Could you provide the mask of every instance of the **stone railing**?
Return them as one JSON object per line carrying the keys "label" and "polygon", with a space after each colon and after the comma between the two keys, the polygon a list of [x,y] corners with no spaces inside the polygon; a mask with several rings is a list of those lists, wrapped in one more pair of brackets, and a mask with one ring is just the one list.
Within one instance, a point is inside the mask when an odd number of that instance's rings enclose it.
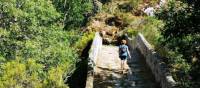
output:
{"label": "stone railing", "polygon": [[88,70],[86,82],[86,87],[84,88],[93,88],[93,82],[94,74],[94,70],[97,58],[98,58],[98,55],[101,49],[102,45],[102,39],[100,35],[99,36],[99,32],[96,32],[95,36],[93,40],[93,42],[90,49],[89,53],[88,64]]}
{"label": "stone railing", "polygon": [[146,59],[146,61],[147,65],[151,68],[152,72],[154,75],[157,82],[161,84],[159,85],[163,88],[175,88],[176,84],[176,83],[170,74],[166,65],[162,60],[160,56],[156,53],[152,47],[146,40],[143,35],[139,33],[138,36],[136,36],[134,40],[129,40],[131,39],[127,38],[128,42],[128,45],[132,47],[130,48],[137,48]]}

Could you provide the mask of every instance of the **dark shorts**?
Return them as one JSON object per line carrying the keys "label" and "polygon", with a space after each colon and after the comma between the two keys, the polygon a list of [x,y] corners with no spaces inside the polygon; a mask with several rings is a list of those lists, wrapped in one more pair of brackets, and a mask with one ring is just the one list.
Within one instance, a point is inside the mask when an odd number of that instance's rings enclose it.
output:
{"label": "dark shorts", "polygon": [[127,56],[119,56],[121,60],[126,60],[127,58]]}

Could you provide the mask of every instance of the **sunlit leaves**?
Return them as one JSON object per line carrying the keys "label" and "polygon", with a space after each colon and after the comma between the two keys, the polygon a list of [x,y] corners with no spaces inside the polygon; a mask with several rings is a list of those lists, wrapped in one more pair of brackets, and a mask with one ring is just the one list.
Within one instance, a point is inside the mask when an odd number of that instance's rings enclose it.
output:
{"label": "sunlit leaves", "polygon": [[67,34],[71,34],[66,31],[63,31],[62,13],[59,13],[53,5],[51,0],[0,0],[0,84],[0,88],[30,88],[63,87],[67,86],[63,83],[62,76],[67,69],[70,64],[74,64],[75,59],[77,58],[76,51],[74,51],[73,47],[70,47],[71,42],[75,41],[68,40],[74,37]]}
{"label": "sunlit leaves", "polygon": [[62,12],[64,19],[65,29],[71,30],[71,28],[83,26],[81,25],[85,23],[83,23],[85,18],[84,15],[85,14],[92,13],[92,0],[52,0],[54,5],[55,5],[56,8],[57,6],[58,11]]}
{"label": "sunlit leaves", "polygon": [[[166,7],[163,7],[157,16],[161,19],[165,21],[165,25],[161,32],[164,37],[163,37],[162,44],[170,50],[172,50],[169,52],[173,52],[175,53],[171,53],[167,56],[170,56],[170,61],[174,64],[175,64],[174,68],[181,68],[176,73],[177,79],[180,83],[181,88],[197,88],[200,86],[199,84],[195,84],[193,83],[199,82],[200,78],[198,77],[200,73],[199,71],[200,67],[199,63],[200,61],[200,35],[200,20],[199,22],[200,16],[200,10],[198,0],[182,0],[178,1],[174,0],[171,0]],[[190,79],[187,78],[190,77]]]}

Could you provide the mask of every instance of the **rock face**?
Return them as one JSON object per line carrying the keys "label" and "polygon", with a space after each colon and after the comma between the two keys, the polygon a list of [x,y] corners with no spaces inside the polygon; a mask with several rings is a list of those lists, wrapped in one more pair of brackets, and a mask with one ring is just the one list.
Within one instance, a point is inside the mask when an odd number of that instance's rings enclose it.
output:
{"label": "rock face", "polygon": [[118,29],[116,28],[110,27],[112,28],[107,28],[103,29],[100,31],[100,35],[101,35],[103,39],[103,43],[105,44],[109,44],[117,42],[117,37],[118,39],[117,32],[118,34]]}
{"label": "rock face", "polygon": [[166,4],[166,0],[160,0],[159,4],[158,4],[155,6],[151,6],[143,9],[143,11],[146,15],[150,16],[154,16],[155,14],[155,10],[160,8]]}
{"label": "rock face", "polygon": [[114,15],[101,15],[100,13],[100,17],[94,18],[93,18],[85,30],[86,31],[93,31],[97,32],[96,31],[100,32],[100,34],[103,39],[103,43],[105,44],[109,44],[116,43],[118,38],[118,34],[120,27],[124,27],[124,24],[121,18],[113,16]]}
{"label": "rock face", "polygon": [[120,16],[115,16],[113,17],[107,18],[105,21],[105,23],[109,25],[110,26],[115,26],[119,28],[122,28],[128,25],[124,23],[122,19],[123,18],[118,17]]}
{"label": "rock face", "polygon": [[149,7],[145,9],[144,12],[145,13],[149,16],[154,16],[155,10],[153,7]]}
{"label": "rock face", "polygon": [[159,5],[162,6],[168,2],[165,0],[160,0],[160,1]]}
{"label": "rock face", "polygon": [[98,0],[93,0],[94,9],[94,13],[99,13],[101,11],[102,7],[102,3]]}
{"label": "rock face", "polygon": [[110,16],[112,17],[108,17],[108,18],[104,20],[106,25],[100,29],[100,33],[103,39],[103,43],[106,44],[114,44],[112,43],[116,44],[118,40],[119,36],[119,34],[118,34],[120,30],[121,29],[122,29],[128,25],[129,24],[124,23],[122,19],[123,18],[121,18],[117,16]]}

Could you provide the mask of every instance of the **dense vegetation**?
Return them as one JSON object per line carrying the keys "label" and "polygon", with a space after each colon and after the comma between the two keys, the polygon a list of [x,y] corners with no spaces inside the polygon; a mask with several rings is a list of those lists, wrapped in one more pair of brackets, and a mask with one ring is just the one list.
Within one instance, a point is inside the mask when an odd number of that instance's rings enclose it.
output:
{"label": "dense vegetation", "polygon": [[168,59],[168,63],[173,64],[171,67],[175,69],[171,71],[174,73],[174,77],[179,81],[180,87],[181,88],[196,88],[200,87],[199,80],[200,82],[199,74],[200,76],[200,66],[199,62],[200,52],[200,31],[199,27],[200,23],[200,9],[199,5],[200,5],[197,0],[189,0],[175,1],[173,0],[168,3],[168,5],[164,7],[159,11],[157,15],[160,19],[164,21],[165,25],[161,30],[162,37],[160,40],[161,45],[168,49],[168,55],[166,55]]}
{"label": "dense vegetation", "polygon": [[52,0],[54,4],[58,11],[62,13],[64,22],[65,29],[73,29],[75,27],[79,27],[83,26],[86,22],[88,18],[87,17],[93,14],[92,11],[93,9],[92,0]]}
{"label": "dense vegetation", "polygon": [[82,37],[78,35],[80,27],[83,23],[85,18],[84,13],[92,11],[92,5],[90,0],[0,0],[0,84],[0,88],[36,88],[63,87],[67,87],[63,81],[63,77],[64,73],[68,71],[69,67],[73,65],[78,58],[76,45],[79,41],[77,40]]}
{"label": "dense vegetation", "polygon": [[[65,74],[70,71],[70,67],[74,67],[75,62],[78,60],[80,54],[87,44],[94,36],[94,32],[87,32],[85,33],[81,32],[80,27],[85,26],[88,20],[88,17],[93,14],[92,0],[0,0],[0,84],[0,88],[21,88],[25,87],[30,88],[67,87],[63,81]],[[200,5],[197,0],[169,0],[169,2],[161,8],[157,10],[155,17],[148,17],[143,13],[142,9],[151,6],[156,6],[159,0],[99,0],[103,6],[99,14],[97,14],[93,19],[106,19],[110,16],[118,17],[123,24],[127,24],[119,29],[127,33],[131,36],[135,36],[140,31],[154,47],[163,57],[163,59],[168,65],[173,76],[178,83],[180,88],[196,88],[200,87],[200,63],[200,28],[199,30],[200,22]],[[93,31],[92,27],[86,31]],[[95,25],[94,29],[98,27],[100,25]],[[93,25],[92,21],[90,26]],[[108,26],[102,22],[104,25]]]}

